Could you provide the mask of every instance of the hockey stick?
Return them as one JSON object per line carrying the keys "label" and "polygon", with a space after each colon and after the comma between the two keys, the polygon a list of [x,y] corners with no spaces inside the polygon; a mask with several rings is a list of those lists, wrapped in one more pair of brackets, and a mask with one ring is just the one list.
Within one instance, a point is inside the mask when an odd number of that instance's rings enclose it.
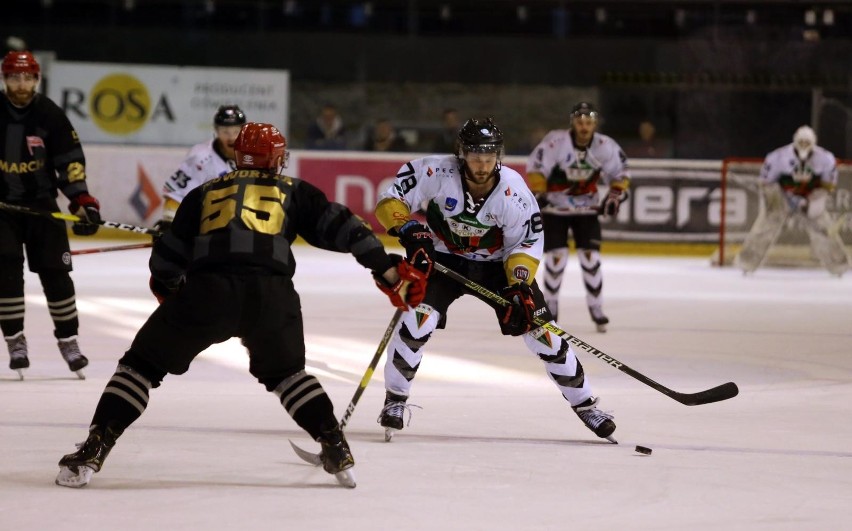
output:
{"label": "hockey stick", "polygon": [[134,244],[122,245],[107,247],[84,249],[72,250],[70,254],[73,255],[80,255],[116,251],[136,249],[149,248],[153,246],[153,243],[148,243]]}
{"label": "hockey stick", "polygon": [[[628,366],[551,323],[538,317],[534,319],[534,324],[564,338],[579,348],[639,381],[681,403],[688,406],[708,404],[725,400],[735,397],[739,393],[736,383],[730,382],[696,393],[683,393],[677,392],[651,379]],[[488,304],[498,307],[504,307],[510,304],[508,300],[439,263],[434,261],[434,269],[462,284],[476,296]]]}
{"label": "hockey stick", "polygon": [[[397,309],[386,330],[367,369],[364,374],[355,393],[339,423],[341,429],[345,428],[354,411],[355,407],[370,381],[381,357],[396,327],[402,316],[402,310]],[[309,463],[318,466],[322,463],[320,455],[312,453],[302,449],[296,445],[290,439],[290,443],[293,449],[300,458]]]}
{"label": "hockey stick", "polygon": [[[35,209],[19,205],[14,205],[2,202],[0,202],[0,209],[33,215],[74,222],[86,222],[83,218],[72,214],[68,214],[61,212],[54,212]],[[101,220],[97,224],[110,228],[155,236],[160,236],[161,232],[156,230],[144,227],[117,222]]]}

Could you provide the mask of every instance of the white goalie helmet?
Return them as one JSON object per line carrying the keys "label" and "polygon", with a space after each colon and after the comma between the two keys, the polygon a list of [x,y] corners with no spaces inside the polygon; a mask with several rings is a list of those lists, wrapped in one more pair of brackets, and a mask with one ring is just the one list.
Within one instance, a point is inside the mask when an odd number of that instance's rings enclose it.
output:
{"label": "white goalie helmet", "polygon": [[801,161],[809,156],[817,142],[816,134],[811,127],[804,125],[797,129],[793,137],[793,145],[797,155]]}

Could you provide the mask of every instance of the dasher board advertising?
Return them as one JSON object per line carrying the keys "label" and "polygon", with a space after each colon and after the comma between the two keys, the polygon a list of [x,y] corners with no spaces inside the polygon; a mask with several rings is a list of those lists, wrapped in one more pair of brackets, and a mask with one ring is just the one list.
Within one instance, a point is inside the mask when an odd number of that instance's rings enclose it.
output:
{"label": "dasher board advertising", "polygon": [[237,105],[244,111],[249,121],[272,123],[286,134],[288,130],[289,72],[285,70],[259,70],[224,68],[139,65],[53,61],[47,74],[47,95],[65,111],[84,143],[113,143],[117,144],[191,146],[213,136],[213,116],[220,105],[230,104]]}

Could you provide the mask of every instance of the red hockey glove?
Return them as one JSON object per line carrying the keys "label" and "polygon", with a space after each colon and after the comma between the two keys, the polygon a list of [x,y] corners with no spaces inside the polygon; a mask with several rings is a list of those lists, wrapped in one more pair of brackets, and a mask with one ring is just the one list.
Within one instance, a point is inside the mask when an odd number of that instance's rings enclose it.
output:
{"label": "red hockey glove", "polygon": [[420,304],[425,297],[428,275],[418,269],[398,255],[392,254],[390,255],[395,271],[397,280],[393,282],[386,279],[382,273],[372,273],[378,288],[387,295],[393,305],[401,310],[407,310]]}
{"label": "red hockey glove", "polygon": [[536,307],[533,297],[533,293],[529,284],[523,282],[507,286],[501,290],[502,297],[508,300],[511,304],[502,308],[501,323],[501,328],[505,334],[516,336],[522,335],[528,332],[535,327],[534,320],[534,314]]}
{"label": "red hockey glove", "polygon": [[101,222],[98,200],[86,192],[82,192],[72,199],[69,205],[69,211],[73,214],[81,218],[81,221],[75,222],[72,226],[72,232],[77,235],[86,236],[94,235],[97,231]]}
{"label": "red hockey glove", "polygon": [[421,224],[415,220],[410,220],[397,230],[400,242],[406,250],[407,259],[414,267],[423,272],[428,276],[432,270],[432,259],[434,252],[434,247],[432,239],[432,234],[429,228]]}
{"label": "red hockey glove", "polygon": [[600,209],[601,214],[606,216],[613,217],[617,215],[620,207],[620,204],[626,200],[629,194],[624,190],[610,186],[609,192],[602,202]]}

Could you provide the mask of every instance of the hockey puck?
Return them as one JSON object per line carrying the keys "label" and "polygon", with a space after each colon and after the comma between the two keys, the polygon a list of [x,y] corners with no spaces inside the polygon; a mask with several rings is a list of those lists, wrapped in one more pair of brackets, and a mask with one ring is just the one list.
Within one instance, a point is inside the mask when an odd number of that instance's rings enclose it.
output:
{"label": "hockey puck", "polygon": [[639,446],[638,444],[635,448],[635,451],[641,454],[647,455],[651,455],[652,453],[652,449],[644,446]]}

